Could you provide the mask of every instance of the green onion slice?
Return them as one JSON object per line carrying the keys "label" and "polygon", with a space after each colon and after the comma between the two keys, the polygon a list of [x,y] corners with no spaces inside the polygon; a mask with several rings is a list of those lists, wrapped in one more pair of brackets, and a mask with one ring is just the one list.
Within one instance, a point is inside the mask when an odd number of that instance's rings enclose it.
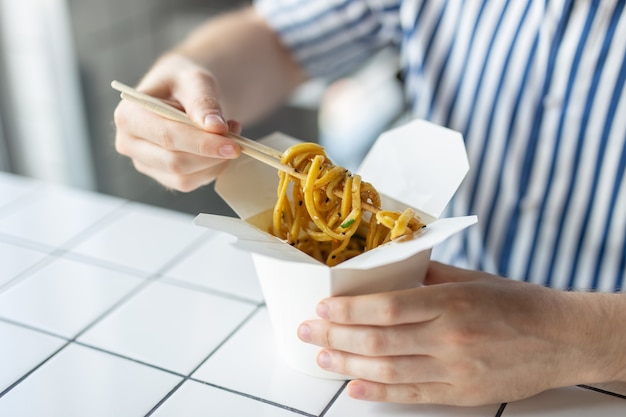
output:
{"label": "green onion slice", "polygon": [[350,219],[340,225],[340,227],[345,229],[351,226],[355,221],[355,219]]}

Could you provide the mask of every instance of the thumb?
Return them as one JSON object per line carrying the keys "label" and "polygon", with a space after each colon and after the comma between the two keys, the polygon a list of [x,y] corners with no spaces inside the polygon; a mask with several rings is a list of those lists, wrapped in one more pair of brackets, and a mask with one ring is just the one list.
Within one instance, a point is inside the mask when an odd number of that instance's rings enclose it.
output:
{"label": "thumb", "polygon": [[222,109],[220,103],[219,92],[217,84],[214,78],[209,73],[196,73],[192,76],[186,75],[185,79],[178,82],[173,90],[173,94],[176,100],[180,102],[189,118],[208,132],[219,134],[224,134],[229,131],[229,127],[222,114]]}

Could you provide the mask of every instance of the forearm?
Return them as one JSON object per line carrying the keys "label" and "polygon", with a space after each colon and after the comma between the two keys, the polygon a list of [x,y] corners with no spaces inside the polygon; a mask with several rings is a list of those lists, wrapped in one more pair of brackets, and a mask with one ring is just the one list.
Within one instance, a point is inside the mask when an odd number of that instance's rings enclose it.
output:
{"label": "forearm", "polygon": [[570,321],[575,332],[577,340],[573,340],[573,346],[583,347],[579,351],[580,355],[579,359],[580,363],[572,365],[580,371],[578,383],[593,383],[617,381],[626,381],[626,329],[624,325],[626,318],[626,294],[590,293],[566,293],[572,307]]}
{"label": "forearm", "polygon": [[208,69],[215,77],[219,84],[220,100],[225,115],[244,123],[258,119],[284,101],[297,86],[306,80],[306,75],[283,46],[275,34],[252,7],[228,13],[210,20],[191,34],[183,43],[168,54],[181,54]]}

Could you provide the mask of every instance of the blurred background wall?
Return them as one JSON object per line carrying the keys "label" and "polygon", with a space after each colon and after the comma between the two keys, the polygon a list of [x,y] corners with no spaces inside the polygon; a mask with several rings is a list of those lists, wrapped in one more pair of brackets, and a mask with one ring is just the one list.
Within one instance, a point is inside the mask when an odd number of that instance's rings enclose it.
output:
{"label": "blurred background wall", "polygon": [[2,53],[2,68],[0,84],[2,90],[0,94],[4,145],[9,156],[8,165],[18,172],[86,188],[94,186],[94,177],[89,158],[86,123],[79,87],[79,79],[71,34],[69,17],[63,3],[58,1],[36,0],[24,0],[20,1],[0,0],[0,49]]}
{"label": "blurred background wall", "polygon": [[[135,85],[159,55],[182,40],[191,30],[210,17],[250,3],[239,0],[0,0],[0,169],[55,182],[67,184],[190,213],[206,212],[230,214],[230,210],[215,194],[211,185],[187,194],[170,191],[134,170],[130,160],[115,153],[113,111],[120,97],[109,85],[114,78],[130,85]],[[369,68],[354,75],[353,82],[338,83],[331,94],[322,94],[325,82],[311,82],[297,92],[289,103],[261,122],[244,128],[244,135],[258,138],[277,130],[305,140],[326,140],[331,148],[338,135],[349,136],[359,145],[342,140],[347,145],[329,151],[338,155],[336,162],[345,165],[356,164],[378,132],[397,116],[401,106],[392,56],[381,54]],[[377,92],[374,99],[364,100],[367,88]]]}

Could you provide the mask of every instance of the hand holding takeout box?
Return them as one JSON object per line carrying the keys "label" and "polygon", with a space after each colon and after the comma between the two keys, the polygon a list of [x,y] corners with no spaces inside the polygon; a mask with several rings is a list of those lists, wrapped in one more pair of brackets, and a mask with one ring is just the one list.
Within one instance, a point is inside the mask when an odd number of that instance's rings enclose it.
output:
{"label": "hand holding takeout box", "polygon": [[[439,218],[467,172],[469,167],[462,136],[456,132],[419,119],[404,126],[383,133],[375,143],[357,172],[381,193],[383,208],[400,211],[410,206],[428,226],[423,234],[413,239],[400,242],[393,241],[332,267],[325,265],[267,232],[276,198],[278,178],[275,169],[250,158],[243,157],[229,162],[216,181],[215,189],[240,218],[201,214],[194,220],[196,224],[235,235],[238,239],[235,246],[251,252],[275,332],[277,346],[281,355],[291,367],[311,375],[328,378],[346,378],[319,368],[315,360],[319,348],[301,342],[296,334],[299,323],[315,317],[315,307],[320,300],[329,296],[362,294],[421,286],[428,263],[432,247],[476,222],[476,216]],[[282,151],[299,141],[276,132],[261,141],[267,145]]]}

